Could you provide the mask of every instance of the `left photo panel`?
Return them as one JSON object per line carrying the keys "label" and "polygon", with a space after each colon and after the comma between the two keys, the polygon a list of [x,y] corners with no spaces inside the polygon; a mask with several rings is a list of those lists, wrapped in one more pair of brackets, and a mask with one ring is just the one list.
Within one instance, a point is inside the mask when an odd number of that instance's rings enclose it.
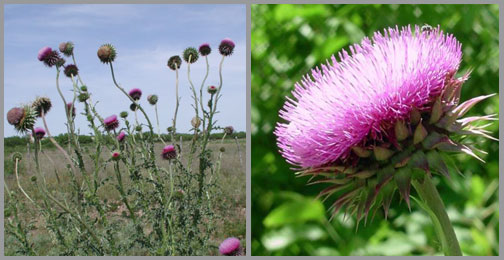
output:
{"label": "left photo panel", "polygon": [[4,4],[4,255],[233,255],[246,255],[246,66],[246,5],[54,5]]}

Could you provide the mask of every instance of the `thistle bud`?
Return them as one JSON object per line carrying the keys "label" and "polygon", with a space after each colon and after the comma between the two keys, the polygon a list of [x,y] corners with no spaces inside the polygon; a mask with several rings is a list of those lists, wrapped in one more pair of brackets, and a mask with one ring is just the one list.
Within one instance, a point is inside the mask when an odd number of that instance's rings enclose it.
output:
{"label": "thistle bud", "polygon": [[124,111],[120,112],[120,117],[123,118],[127,118],[128,116],[128,112],[127,111]]}
{"label": "thistle bud", "polygon": [[120,152],[118,151],[114,151],[113,153],[112,151],[111,159],[115,161],[121,160],[120,159]]}
{"label": "thistle bud", "polygon": [[180,57],[180,56],[177,55],[175,56],[170,57],[167,63],[167,65],[169,68],[173,70],[180,69],[180,68],[182,61]]}
{"label": "thistle bud", "polygon": [[132,111],[136,111],[138,109],[138,105],[134,103],[133,102],[130,106],[130,110]]}
{"label": "thistle bud", "polygon": [[220,149],[220,152],[224,153],[225,151],[225,147],[220,147],[219,151]]}
{"label": "thistle bud", "polygon": [[170,133],[172,132],[174,128],[171,126],[167,128],[167,132]]}
{"label": "thistle bud", "polygon": [[14,162],[21,161],[23,157],[21,153],[19,152],[15,152],[14,154],[13,152],[12,159]]}
{"label": "thistle bud", "polygon": [[35,176],[31,176],[30,180],[33,182],[36,182],[37,181],[37,177]]}
{"label": "thistle bud", "polygon": [[141,132],[142,130],[142,126],[141,125],[137,125],[135,128],[135,129],[137,132]]}
{"label": "thistle bud", "polygon": [[217,87],[212,85],[210,86],[208,86],[207,90],[209,94],[213,95],[214,94],[217,92]]}
{"label": "thistle bud", "polygon": [[80,90],[83,92],[87,92],[88,88],[87,90],[87,86],[84,85],[80,87]]}
{"label": "thistle bud", "polygon": [[72,42],[68,41],[69,42],[63,42],[59,44],[59,48],[60,52],[64,54],[64,55],[68,57],[72,56],[74,47],[74,44]]}
{"label": "thistle bud", "polygon": [[149,95],[147,98],[147,99],[149,103],[149,104],[154,105],[158,102],[158,96],[156,95]]}
{"label": "thistle bud", "polygon": [[89,94],[87,93],[82,93],[78,95],[78,98],[79,102],[87,102],[85,101],[89,99]]}
{"label": "thistle bud", "polygon": [[199,57],[198,52],[195,48],[191,47],[189,47],[184,50],[183,55],[184,61],[186,61],[188,63],[195,63],[198,59]]}

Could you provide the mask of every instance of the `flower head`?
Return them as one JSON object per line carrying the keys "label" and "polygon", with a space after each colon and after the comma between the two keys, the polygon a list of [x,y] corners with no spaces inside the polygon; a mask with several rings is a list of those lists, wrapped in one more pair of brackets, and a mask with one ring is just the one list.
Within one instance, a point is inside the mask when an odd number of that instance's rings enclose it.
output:
{"label": "flower head", "polygon": [[195,48],[191,47],[189,47],[184,50],[183,55],[184,61],[186,61],[188,63],[195,63],[198,59],[199,57],[198,52]]}
{"label": "flower head", "polygon": [[201,55],[202,56],[206,56],[210,54],[211,53],[211,49],[209,44],[208,43],[204,43],[199,46],[199,52]]}
{"label": "flower head", "polygon": [[230,56],[233,52],[235,47],[235,43],[230,39],[228,38],[226,38],[222,40],[219,46],[219,52],[224,56]]}
{"label": "flower head", "polygon": [[149,104],[154,105],[158,102],[158,96],[156,95],[149,95],[147,98],[147,99],[149,103]]}
{"label": "flower head", "polygon": [[223,255],[232,256],[241,255],[240,245],[240,241],[238,238],[234,237],[232,237],[225,239],[219,246],[219,252]]}
{"label": "flower head", "polygon": [[141,98],[142,92],[139,88],[134,88],[129,91],[129,95],[132,99],[137,101],[138,100]]}
{"label": "flower head", "polygon": [[120,159],[120,155],[121,155],[119,151],[113,151],[111,155],[112,160],[117,161]]}
{"label": "flower head", "polygon": [[78,72],[78,69],[76,65],[72,64],[69,64],[65,66],[64,73],[67,77],[72,78],[72,76],[77,76]]}
{"label": "flower head", "polygon": [[173,145],[168,145],[163,148],[162,154],[161,154],[163,159],[170,160],[176,158],[177,153]]}
{"label": "flower head", "polygon": [[72,102],[68,102],[67,105],[67,109],[66,111],[68,115],[71,109],[71,113],[72,117],[75,117],[76,113],[75,106]]}
{"label": "flower head", "polygon": [[209,94],[213,95],[214,94],[217,92],[217,87],[212,85],[210,86],[208,86],[207,90]]}
{"label": "flower head", "polygon": [[13,125],[18,132],[22,133],[26,133],[33,128],[36,120],[37,115],[37,111],[30,106],[25,106],[23,107],[15,107],[8,111],[7,116],[7,120],[9,124]]}
{"label": "flower head", "polygon": [[64,42],[60,43],[59,48],[60,52],[64,54],[64,55],[68,57],[72,56],[74,47],[74,44],[72,42],[68,41],[69,42]]}
{"label": "flower head", "polygon": [[98,49],[97,54],[99,58],[102,63],[110,63],[114,61],[116,57],[117,53],[115,48],[113,45],[109,44],[104,44]]}
{"label": "flower head", "polygon": [[46,133],[44,129],[40,127],[38,127],[33,130],[33,136],[37,139],[42,139],[44,137]]}
{"label": "flower head", "polygon": [[57,51],[53,51],[50,47],[44,47],[40,49],[38,53],[38,60],[43,62],[46,66],[51,67],[57,64],[61,59],[61,58],[58,52]]}
{"label": "flower head", "polygon": [[234,130],[235,129],[231,126],[228,126],[224,128],[224,132],[228,135],[229,135],[233,134]]}
{"label": "flower head", "polygon": [[119,122],[116,115],[112,115],[104,119],[104,128],[108,131],[114,130],[115,129],[119,126]]}
{"label": "flower head", "polygon": [[121,131],[117,137],[116,137],[119,142],[121,142],[125,139],[126,135],[125,132]]}
{"label": "flower head", "polygon": [[180,69],[181,63],[182,63],[182,59],[177,55],[170,57],[167,63],[167,66],[171,69],[173,70]]}
{"label": "flower head", "polygon": [[[445,34],[439,28],[427,29],[416,26],[413,31],[409,25],[401,30],[397,27],[384,30],[383,34],[376,32],[371,39],[365,38],[361,43],[350,47],[350,53],[344,50],[339,53],[339,62],[333,55],[332,62],[313,70],[311,76],[305,76],[301,82],[296,84],[293,94],[294,98],[289,98],[279,113],[284,122],[278,123],[274,132],[282,155],[289,163],[301,167],[300,176],[314,175],[313,183],[330,183],[334,185],[320,192],[320,197],[344,192],[331,207],[334,214],[343,207],[354,208],[359,220],[368,214],[372,207],[383,207],[387,214],[393,192],[396,188],[409,206],[410,180],[430,177],[430,171],[448,175],[447,167],[437,152],[448,151],[464,152],[478,158],[469,145],[453,141],[451,137],[459,135],[479,135],[491,138],[482,128],[468,124],[480,120],[496,120],[493,116],[472,117],[460,119],[472,106],[491,95],[474,98],[459,105],[462,84],[469,78],[468,73],[458,78],[454,77],[462,58],[461,45],[453,35]],[[426,174],[413,175],[415,168]]]}
{"label": "flower head", "polygon": [[37,113],[37,116],[40,117],[42,116],[42,111],[45,116],[48,113],[52,106],[51,100],[49,98],[45,97],[38,97],[33,101],[32,106]]}

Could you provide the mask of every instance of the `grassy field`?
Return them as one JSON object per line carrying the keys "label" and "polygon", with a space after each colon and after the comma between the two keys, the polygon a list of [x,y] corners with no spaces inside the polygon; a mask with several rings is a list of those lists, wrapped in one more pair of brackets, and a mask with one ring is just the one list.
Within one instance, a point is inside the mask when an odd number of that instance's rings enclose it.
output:
{"label": "grassy field", "polygon": [[[211,199],[217,215],[216,231],[211,237],[211,248],[207,255],[218,255],[218,246],[226,237],[234,236],[245,242],[246,228],[246,199],[245,188],[246,184],[245,171],[245,139],[238,139],[238,143],[233,139],[226,139],[222,146],[226,148],[222,158],[221,172],[218,177],[219,195]],[[23,159],[20,164],[19,176],[21,185],[34,200],[41,200],[36,187],[30,179],[35,173],[35,164],[33,158],[33,151],[29,154],[26,146],[5,147],[5,170],[4,179],[9,189],[20,196],[17,196],[26,207],[21,216],[25,223],[31,223],[28,239],[34,246],[39,255],[57,255],[61,252],[55,252],[52,246],[54,239],[46,228],[46,224],[35,207],[22,195],[16,184],[16,178],[12,166],[8,161],[15,150],[23,154]],[[41,157],[41,167],[50,191],[57,191],[61,197],[65,197],[65,193],[71,192],[69,183],[70,177],[67,172],[65,159],[56,149],[43,147]],[[101,199],[107,199],[108,214],[113,218],[119,218],[126,210],[120,200],[120,194],[114,187],[114,181],[110,181],[98,191]],[[16,255],[19,247],[15,238],[12,235],[5,233],[5,255]],[[221,140],[211,142],[210,147],[213,157],[218,157]],[[182,142],[182,161],[187,162],[186,151],[189,151],[190,142]],[[102,179],[114,175],[112,167],[108,167],[99,174]],[[167,167],[168,163],[159,157],[158,162],[160,167]],[[86,166],[91,168],[92,164],[90,158],[85,158]],[[157,144],[156,151],[162,151],[162,144]],[[125,177],[125,187],[129,186],[129,178]],[[103,156],[110,156],[109,151],[103,151]],[[132,253],[142,255],[147,252],[138,251]],[[93,149],[84,145],[84,149]],[[10,220],[6,217],[5,221]]]}

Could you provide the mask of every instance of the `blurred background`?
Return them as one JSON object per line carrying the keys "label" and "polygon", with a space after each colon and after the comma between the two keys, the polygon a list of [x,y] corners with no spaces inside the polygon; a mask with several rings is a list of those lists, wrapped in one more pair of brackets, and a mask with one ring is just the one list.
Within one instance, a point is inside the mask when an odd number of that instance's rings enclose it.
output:
{"label": "blurred background", "polygon": [[[444,31],[455,35],[463,46],[463,60],[459,73],[474,69],[473,73],[462,89],[462,101],[482,94],[499,93],[498,82],[499,65],[498,24],[499,9],[497,5],[252,5],[252,105],[251,109],[252,133],[252,255],[442,255],[441,249],[428,215],[413,202],[411,213],[404,202],[400,203],[397,193],[390,210],[388,220],[384,220],[383,211],[378,211],[374,220],[356,228],[354,217],[343,221],[343,215],[338,215],[329,223],[327,210],[333,198],[324,203],[314,199],[324,185],[305,186],[307,178],[295,178],[294,171],[279,154],[273,132],[275,125],[279,120],[278,113],[297,81],[314,67],[319,65],[350,44],[359,43],[362,38],[386,27],[429,24],[434,27],[439,24]],[[434,178],[443,199],[464,255],[498,255],[499,232],[498,209],[498,142],[475,138],[481,148],[489,153],[482,156],[486,163],[482,163],[468,156],[451,156],[463,175],[452,172],[451,179]],[[472,114],[487,114],[498,113],[498,96],[494,96],[470,110]],[[498,137],[498,122],[489,127],[493,136]]]}

